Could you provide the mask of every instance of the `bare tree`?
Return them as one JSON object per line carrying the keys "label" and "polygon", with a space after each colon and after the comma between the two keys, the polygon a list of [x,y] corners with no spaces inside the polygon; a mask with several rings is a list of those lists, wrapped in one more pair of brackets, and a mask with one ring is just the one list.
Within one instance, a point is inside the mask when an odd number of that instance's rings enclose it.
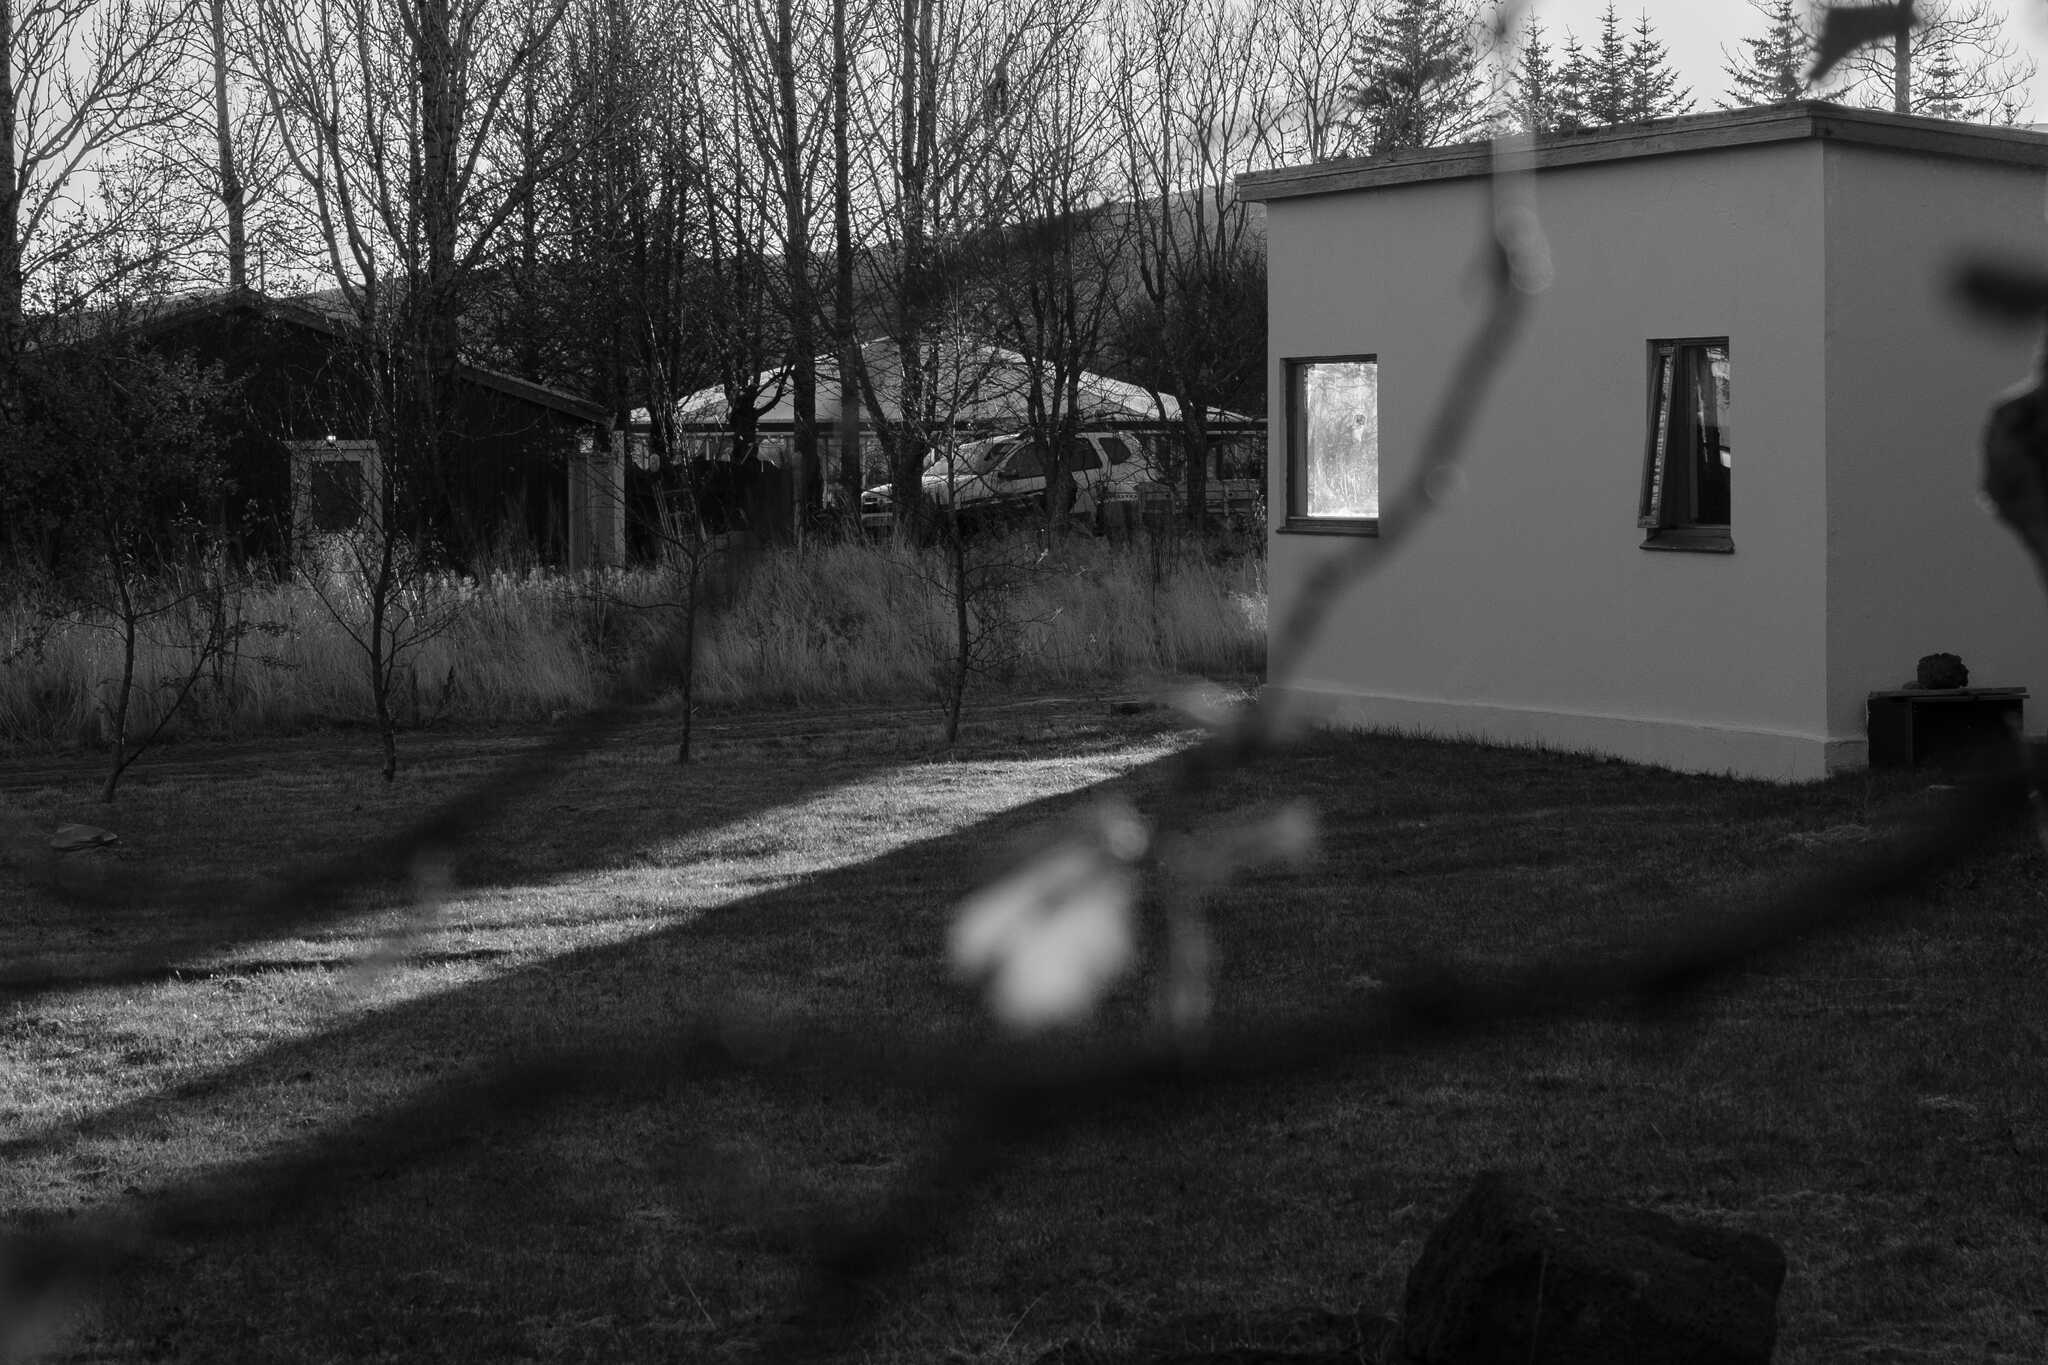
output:
{"label": "bare tree", "polygon": [[146,195],[97,195],[99,213],[90,212],[81,184],[144,132],[176,118],[177,108],[169,94],[191,14],[187,0],[0,0],[0,411],[11,410],[10,391],[22,341],[24,311],[31,300],[90,295],[124,274],[151,264],[122,253],[103,253],[95,270],[95,249],[123,233],[129,212],[149,202]]}
{"label": "bare tree", "polygon": [[1261,225],[1234,192],[1237,175],[1271,164],[1282,144],[1284,85],[1271,59],[1273,21],[1265,10],[1233,0],[1130,0],[1112,21],[1109,42],[1111,85],[1123,152],[1122,174],[1133,236],[1136,286],[1121,291],[1118,309],[1119,344],[1132,377],[1151,391],[1162,422],[1177,425],[1184,450],[1183,476],[1189,518],[1199,525],[1205,515],[1212,410],[1262,391],[1264,370],[1264,248]]}
{"label": "bare tree", "polygon": [[1343,92],[1351,74],[1350,53],[1373,12],[1369,6],[1338,0],[1281,0],[1272,8],[1275,31],[1274,57],[1283,108],[1279,125],[1279,161],[1315,161],[1358,153]]}
{"label": "bare tree", "polygon": [[940,318],[958,313],[957,298],[975,274],[979,232],[1006,219],[1014,207],[1015,132],[1020,107],[1011,92],[1033,88],[1058,50],[1058,36],[1072,30],[1067,6],[1010,0],[903,0],[885,49],[862,54],[850,98],[849,121],[869,155],[864,170],[867,232],[854,234],[861,265],[884,313],[899,392],[879,394],[863,352],[851,353],[852,381],[876,428],[888,460],[895,508],[906,519],[920,506],[920,483],[934,414],[924,387],[927,345]]}
{"label": "bare tree", "polygon": [[1101,78],[1099,42],[1081,14],[1062,48],[1024,98],[1029,100],[1020,121],[1016,202],[1019,221],[990,234],[993,299],[1005,338],[1023,360],[1025,409],[1031,434],[1042,443],[1046,481],[1045,524],[1055,543],[1065,533],[1075,493],[1070,466],[1084,411],[1082,380],[1102,346],[1130,236],[1130,218],[1108,203],[1116,183],[1113,130],[1100,116],[1111,98]]}
{"label": "bare tree", "polygon": [[2017,122],[2029,107],[2029,88],[2040,67],[2034,57],[2018,48],[2006,32],[2007,12],[1992,0],[1919,0],[1912,31],[1899,30],[1888,43],[1860,48],[1839,65],[1839,78],[1828,86],[1828,97],[1876,108],[1964,121],[2010,124]]}
{"label": "bare tree", "polygon": [[373,463],[360,529],[342,547],[353,615],[333,612],[365,654],[387,782],[396,774],[395,715],[390,702],[401,658],[441,628],[424,606],[423,577],[442,544],[466,556],[480,540],[457,491],[451,407],[458,359],[458,323],[469,291],[502,230],[567,155],[569,123],[559,116],[535,142],[533,159],[521,163],[488,154],[528,71],[562,23],[567,0],[537,10],[500,0],[260,0],[255,25],[264,90],[285,156],[307,191],[327,263],[347,305]]}
{"label": "bare tree", "polygon": [[850,0],[830,0],[830,168],[833,229],[833,276],[830,328],[839,381],[836,414],[838,468],[834,474],[844,521],[849,529],[857,528],[865,477],[857,399],[850,401],[859,354],[856,309],[856,261],[853,228],[852,87],[860,18],[876,11],[867,4],[856,14]]}
{"label": "bare tree", "polygon": [[724,58],[724,76],[735,92],[734,110],[744,141],[738,154],[758,159],[776,211],[773,221],[781,268],[776,272],[786,329],[797,500],[807,524],[822,507],[825,480],[819,450],[817,358],[821,317],[814,248],[826,138],[833,118],[833,91],[828,75],[835,61],[831,15],[793,0],[719,0],[706,6],[706,19]]}
{"label": "bare tree", "polygon": [[[937,598],[949,626],[938,648],[945,743],[950,747],[958,742],[967,691],[974,676],[997,671],[1014,652],[1019,625],[1011,608],[1017,576],[1026,568],[1024,543],[989,520],[978,522],[961,507],[961,489],[977,479],[1000,477],[995,461],[1008,461],[1011,448],[1042,461],[1046,443],[1033,435],[1019,442],[976,440],[975,414],[990,404],[1014,403],[1019,375],[1002,352],[982,341],[990,318],[955,299],[945,316],[934,320],[920,356],[922,407],[902,423],[919,445],[932,451],[931,477],[938,486],[927,512],[915,521],[922,544],[902,544],[907,566]],[[928,543],[937,547],[941,561],[935,573],[924,553]]]}
{"label": "bare tree", "polygon": [[[159,274],[163,292],[204,287],[293,289],[325,273],[321,252],[307,244],[318,237],[303,189],[292,177],[257,69],[260,58],[253,7],[228,0],[191,0],[193,9],[175,79],[176,116],[130,140],[135,150],[161,169],[149,203],[138,213],[131,239],[149,231],[183,246]],[[128,249],[139,254],[147,249],[138,242]]]}
{"label": "bare tree", "polygon": [[[555,0],[538,11],[503,0],[258,0],[262,74],[285,154],[311,199],[328,267],[365,336],[397,352],[402,364],[378,368],[405,381],[383,395],[411,481],[431,486],[448,478],[441,415],[459,356],[458,323],[477,274],[508,222],[567,158],[570,124],[560,109],[524,163],[489,154],[526,73],[563,22],[567,0]],[[461,515],[444,497],[441,514]]]}

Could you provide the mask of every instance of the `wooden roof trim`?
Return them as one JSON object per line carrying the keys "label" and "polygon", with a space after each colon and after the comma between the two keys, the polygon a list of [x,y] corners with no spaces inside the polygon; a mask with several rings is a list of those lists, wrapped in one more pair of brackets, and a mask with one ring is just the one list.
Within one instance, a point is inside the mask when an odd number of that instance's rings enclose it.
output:
{"label": "wooden roof trim", "polygon": [[599,426],[609,425],[611,415],[601,406],[589,400],[553,387],[466,363],[459,363],[458,372],[477,383],[542,406],[550,407]]}
{"label": "wooden roof trim", "polygon": [[[1807,102],[1694,115],[1621,128],[1600,129],[1537,141],[1529,164],[1539,170],[1781,142],[1817,140],[1920,154],[2048,169],[2048,134],[1850,108],[1819,101]],[[1237,181],[1240,196],[1257,202],[1484,176],[1493,170],[1491,143],[1479,142],[1384,157],[1345,160],[1246,174]]]}

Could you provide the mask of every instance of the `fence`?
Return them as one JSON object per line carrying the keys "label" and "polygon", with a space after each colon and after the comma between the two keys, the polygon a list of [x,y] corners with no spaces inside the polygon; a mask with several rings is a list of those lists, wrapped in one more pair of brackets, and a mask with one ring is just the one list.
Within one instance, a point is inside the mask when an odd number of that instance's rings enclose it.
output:
{"label": "fence", "polygon": [[[126,1214],[8,1238],[0,1247],[0,1349],[24,1350],[21,1327],[53,1293],[109,1281],[156,1246],[258,1219],[264,1210],[335,1196],[364,1170],[416,1157],[491,1116],[528,1115],[622,1083],[698,1084],[742,1072],[801,1086],[823,1066],[840,1075],[961,1095],[964,1110],[864,1222],[820,1240],[800,1304],[755,1350],[762,1360],[798,1360],[844,1342],[875,1301],[861,1290],[915,1258],[966,1195],[1009,1151],[1140,1092],[1189,1105],[1236,1081],[1318,1073],[1366,1056],[1444,1045],[1498,1025],[1602,1012],[1660,1018],[1693,994],[1797,940],[1861,929],[1905,911],[1894,892],[1964,857],[2009,826],[2034,797],[2027,754],[1959,788],[1914,832],[1847,868],[1818,872],[1742,906],[1704,905],[1678,922],[1699,926],[1619,958],[1601,957],[1481,975],[1423,974],[1333,1008],[1311,1009],[1235,1032],[1209,1029],[1201,1007],[1200,912],[1161,863],[1198,799],[1250,758],[1280,745],[1279,719],[1262,703],[1220,725],[1209,740],[1178,759],[1148,842],[1106,828],[1098,860],[1106,875],[1138,874],[1160,973],[1159,1024],[1133,1038],[936,1040],[915,1031],[838,1038],[728,1011],[689,1015],[656,1032],[534,1049],[484,1074],[388,1109],[350,1133],[347,1152],[321,1147],[243,1169],[225,1184],[194,1184]],[[210,928],[175,934],[84,974],[19,962],[0,967],[0,996],[18,1004],[85,987],[159,982],[252,922],[274,935],[317,928],[348,891],[394,868],[407,869],[419,909],[430,908],[451,852],[510,804],[543,788],[558,766],[620,727],[630,712],[613,705],[565,726],[555,737],[396,836],[209,914]],[[1491,309],[1472,338],[1427,436],[1417,476],[1391,500],[1372,556],[1330,560],[1273,638],[1270,673],[1284,677],[1341,589],[1382,562],[1426,521],[1435,489],[1449,487],[1470,413],[1505,355],[1542,279],[1542,245],[1520,198],[1519,170],[1498,150]],[[2048,374],[1996,410],[1987,437],[1987,491],[2048,576]],[[1961,293],[1980,307],[2033,314],[2048,306],[2048,279],[1974,267],[1962,278]],[[209,887],[146,889],[152,904],[208,905]],[[780,1038],[774,1049],[747,1045],[767,1031]]]}

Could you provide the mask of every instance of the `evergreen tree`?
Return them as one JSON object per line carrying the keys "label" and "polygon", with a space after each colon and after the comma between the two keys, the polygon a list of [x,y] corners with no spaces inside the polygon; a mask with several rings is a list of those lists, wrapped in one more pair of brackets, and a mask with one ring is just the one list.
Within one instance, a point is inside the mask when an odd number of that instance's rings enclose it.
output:
{"label": "evergreen tree", "polygon": [[1584,102],[1586,122],[1590,126],[1612,126],[1630,121],[1634,75],[1628,42],[1620,23],[1616,7],[1611,0],[1602,18],[1599,41],[1588,56],[1585,77]]}
{"label": "evergreen tree", "polygon": [[1983,116],[1980,101],[1974,101],[1952,45],[1936,47],[1916,74],[1917,88],[1913,93],[1914,112],[1925,116],[1960,121],[1974,120]]}
{"label": "evergreen tree", "polygon": [[[1692,110],[1691,90],[1678,88],[1678,73],[1670,64],[1666,47],[1655,35],[1646,12],[1639,16],[1627,54],[1628,92],[1624,123],[1642,123],[1684,114]],[[1615,12],[1610,4],[1609,17]]]}
{"label": "evergreen tree", "polygon": [[1455,143],[1472,137],[1484,126],[1485,118],[1472,36],[1474,12],[1456,0],[1381,0],[1354,44],[1349,60],[1353,75],[1344,90],[1353,129],[1370,155]]}
{"label": "evergreen tree", "polygon": [[1812,40],[1798,14],[1793,0],[1751,0],[1751,4],[1766,21],[1763,33],[1742,40],[1747,53],[1729,59],[1724,69],[1730,81],[1729,97],[1720,103],[1726,109],[1791,102],[1803,98],[1806,92],[1805,72],[1812,59]]}
{"label": "evergreen tree", "polygon": [[1531,16],[1524,29],[1519,58],[1515,68],[1512,87],[1507,99],[1507,115],[1513,126],[1521,131],[1540,136],[1556,133],[1561,124],[1562,71],[1550,60],[1550,50],[1539,23]]}
{"label": "evergreen tree", "polygon": [[1623,29],[1615,5],[1610,3],[1603,17],[1598,44],[1588,51],[1568,31],[1564,61],[1558,71],[1559,131],[1639,123],[1687,112],[1692,106],[1690,91],[1677,88],[1678,73],[1671,67],[1664,44],[1656,38],[1646,14],[1630,32]]}
{"label": "evergreen tree", "polygon": [[1556,68],[1556,123],[1554,131],[1565,133],[1580,131],[1592,125],[1587,106],[1587,91],[1590,60],[1574,34],[1567,30],[1562,62]]}

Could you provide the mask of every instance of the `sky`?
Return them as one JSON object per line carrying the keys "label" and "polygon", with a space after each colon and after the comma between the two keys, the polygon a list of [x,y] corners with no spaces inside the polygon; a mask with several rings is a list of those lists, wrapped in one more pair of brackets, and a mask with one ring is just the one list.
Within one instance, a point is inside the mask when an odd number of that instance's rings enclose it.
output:
{"label": "sky", "polygon": [[[1653,27],[1694,95],[1696,112],[1711,111],[1726,94],[1723,47],[1733,53],[1742,38],[1762,31],[1761,19],[1745,0],[1663,0],[1647,4],[1640,0],[1616,0],[1616,6],[1625,24],[1632,24],[1639,14],[1648,11]],[[2034,82],[2030,121],[2048,122],[2048,0],[1994,0],[2008,12],[2007,31],[2017,47],[2032,54],[2044,69]],[[1557,41],[1568,27],[1583,40],[1596,36],[1608,0],[1533,0],[1532,11]]]}

